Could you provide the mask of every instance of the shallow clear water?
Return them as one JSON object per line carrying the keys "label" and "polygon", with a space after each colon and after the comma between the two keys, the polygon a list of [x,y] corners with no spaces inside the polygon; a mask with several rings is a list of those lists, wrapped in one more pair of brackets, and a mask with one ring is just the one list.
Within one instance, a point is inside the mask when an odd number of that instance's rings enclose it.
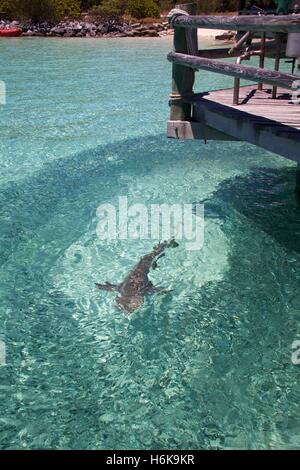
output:
{"label": "shallow clear water", "polygon": [[[247,144],[168,141],[165,136],[171,67],[164,58],[170,47],[170,40],[71,40],[20,39],[0,41],[0,78],[7,83],[7,105],[1,107],[0,178],[1,225],[0,230],[0,338],[6,342],[7,365],[0,367],[0,445],[2,449],[37,448],[82,449],[128,449],[300,448],[299,403],[300,367],[291,363],[291,343],[300,336],[299,319],[300,213],[294,197],[294,164]],[[130,201],[148,204],[163,202],[193,203],[205,199],[205,245],[200,252],[186,252],[182,244],[175,250],[170,250],[151,276],[154,283],[174,289],[167,296],[150,296],[141,309],[128,318],[115,311],[113,294],[95,290],[94,282],[120,281],[142,254],[151,250],[153,243],[148,240],[105,243],[96,237],[96,208],[103,202],[116,203],[119,195],[128,195]],[[198,79],[198,90],[231,85],[231,79],[203,74]]]}

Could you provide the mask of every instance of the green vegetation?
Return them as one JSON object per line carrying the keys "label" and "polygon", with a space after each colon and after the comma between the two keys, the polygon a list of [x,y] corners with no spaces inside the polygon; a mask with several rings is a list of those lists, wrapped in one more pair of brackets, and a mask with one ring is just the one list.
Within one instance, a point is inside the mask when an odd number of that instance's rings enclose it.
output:
{"label": "green vegetation", "polygon": [[138,19],[147,17],[158,18],[160,15],[160,10],[158,4],[153,0],[102,0],[100,4],[94,5],[91,11],[97,14],[101,15],[105,17],[114,16],[120,16],[126,14]]}
{"label": "green vegetation", "polygon": [[139,19],[139,18],[143,18],[148,17],[156,18],[160,16],[160,11],[158,5],[152,0],[128,0],[127,5],[126,12],[132,16]]}
{"label": "green vegetation", "polygon": [[159,17],[160,11],[158,3],[153,0],[0,0],[0,11],[6,12],[11,17],[18,19],[29,18],[35,21],[60,19],[65,16],[76,16],[83,12],[90,11],[108,16],[122,15],[126,13],[136,18],[149,17]]}
{"label": "green vegetation", "polygon": [[[148,17],[154,18],[159,17],[160,12],[166,12],[172,8],[177,3],[184,3],[185,0],[0,0],[0,11],[7,12],[10,17],[16,19],[32,19],[33,21],[50,20],[58,20],[65,16],[77,16],[83,12],[88,12],[97,14],[105,17],[116,16],[120,16],[126,14],[138,19]],[[249,6],[252,2],[249,0],[198,0],[198,13],[233,11],[237,10],[239,5]],[[254,4],[264,7],[273,2],[272,0],[257,0]],[[287,0],[276,0],[278,1],[284,2]]]}
{"label": "green vegetation", "polygon": [[80,14],[81,3],[80,0],[0,0],[0,10],[7,13],[12,19],[31,19],[34,21],[53,20],[57,20],[67,15],[70,16],[75,16]]}

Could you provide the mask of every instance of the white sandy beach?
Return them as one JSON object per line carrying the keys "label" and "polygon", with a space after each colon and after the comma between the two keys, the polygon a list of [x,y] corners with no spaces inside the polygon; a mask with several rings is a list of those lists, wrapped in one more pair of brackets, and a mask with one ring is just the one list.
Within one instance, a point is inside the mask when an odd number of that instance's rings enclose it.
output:
{"label": "white sandy beach", "polygon": [[215,38],[216,36],[227,32],[227,30],[211,29],[198,29],[198,37],[199,39],[203,37]]}
{"label": "white sandy beach", "polygon": [[[215,37],[222,34],[227,32],[227,30],[213,29],[198,29],[198,41],[200,46],[203,42],[207,47],[207,43],[214,45],[216,44],[221,46],[225,44],[232,43],[232,40],[216,40],[215,42]],[[160,37],[168,39],[174,35],[169,33],[163,36]]]}

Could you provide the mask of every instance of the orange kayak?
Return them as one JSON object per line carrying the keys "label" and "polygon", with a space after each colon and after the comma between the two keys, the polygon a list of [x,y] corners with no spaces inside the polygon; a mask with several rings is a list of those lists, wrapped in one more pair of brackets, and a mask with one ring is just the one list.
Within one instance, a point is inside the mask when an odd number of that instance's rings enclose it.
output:
{"label": "orange kayak", "polygon": [[12,28],[8,29],[4,29],[0,30],[0,37],[19,37],[22,33],[22,29],[18,28]]}

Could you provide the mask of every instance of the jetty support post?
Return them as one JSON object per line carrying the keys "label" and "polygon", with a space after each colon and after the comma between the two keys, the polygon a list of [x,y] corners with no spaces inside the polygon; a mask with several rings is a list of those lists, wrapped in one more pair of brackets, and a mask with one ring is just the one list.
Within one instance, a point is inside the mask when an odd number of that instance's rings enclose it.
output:
{"label": "jetty support post", "polygon": [[[195,72],[192,68],[173,63],[172,74],[172,91],[170,95],[170,121],[191,121],[192,105],[184,102],[183,97],[191,97],[193,94],[193,87],[195,79]],[[186,28],[182,28],[174,26],[174,51],[185,54],[191,53],[190,48],[191,44],[189,44],[187,30]],[[176,5],[175,9],[178,9],[184,11],[189,15],[196,15],[197,11],[197,3],[189,3],[187,4],[182,4]],[[197,47],[197,30],[190,30],[195,39],[194,49]]]}

